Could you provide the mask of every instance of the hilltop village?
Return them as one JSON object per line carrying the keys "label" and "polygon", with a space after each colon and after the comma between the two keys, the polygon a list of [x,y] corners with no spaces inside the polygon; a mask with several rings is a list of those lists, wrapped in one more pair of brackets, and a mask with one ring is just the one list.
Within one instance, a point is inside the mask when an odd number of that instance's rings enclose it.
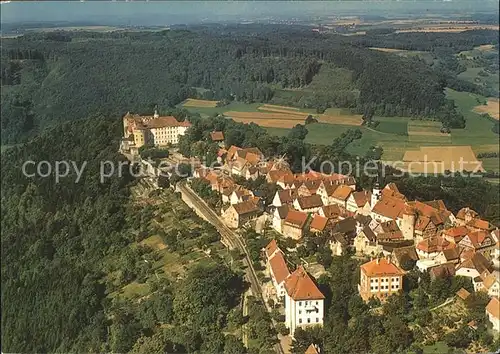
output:
{"label": "hilltop village", "polygon": [[[400,293],[405,285],[405,274],[412,268],[429,275],[431,279],[460,276],[470,279],[475,292],[484,292],[492,299],[484,309],[494,331],[500,331],[499,303],[500,273],[499,231],[472,209],[465,207],[455,214],[450,211],[442,200],[417,201],[406,198],[394,183],[383,184],[379,180],[371,190],[359,190],[354,177],[338,174],[324,174],[312,171],[293,173],[283,158],[266,158],[258,147],[225,146],[223,131],[213,131],[208,138],[219,144],[218,166],[214,168],[203,166],[195,168],[188,184],[195,192],[202,187],[210,191],[213,208],[227,227],[236,231],[252,229],[261,234],[270,229],[275,236],[262,251],[262,262],[271,281],[263,286],[264,297],[283,307],[285,318],[284,324],[293,338],[296,329],[323,325],[325,318],[324,296],[317,282],[317,277],[325,271],[303,259],[298,264],[288,261],[289,256],[308,239],[323,238],[327,240],[325,245],[332,257],[347,254],[361,260],[358,293],[367,304],[374,301],[384,303],[391,294]],[[159,130],[174,131],[181,136],[189,126],[188,122],[178,123],[167,117],[141,117],[128,114],[124,117],[125,140],[129,149],[142,146],[148,138],[157,145]],[[248,188],[254,182],[259,180],[273,186],[274,194],[267,199],[258,188]],[[455,296],[466,299],[471,293],[462,287]],[[167,134],[167,138],[173,144],[177,138]]]}

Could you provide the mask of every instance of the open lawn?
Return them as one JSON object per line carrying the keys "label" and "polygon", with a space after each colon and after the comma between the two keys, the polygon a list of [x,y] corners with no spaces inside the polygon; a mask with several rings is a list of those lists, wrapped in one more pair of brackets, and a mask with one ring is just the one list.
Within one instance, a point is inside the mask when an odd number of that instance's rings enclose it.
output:
{"label": "open lawn", "polygon": [[318,121],[321,123],[335,124],[342,125],[361,126],[362,120],[362,116],[353,114],[346,110],[338,108],[330,108],[325,111],[325,113],[318,116]]}
{"label": "open lawn", "polygon": [[251,112],[245,112],[229,111],[224,113],[224,115],[238,122],[247,123],[254,123],[264,127],[288,128],[292,128],[298,124],[304,124],[308,114],[297,115],[284,113]]}
{"label": "open lawn", "polygon": [[206,100],[187,98],[182,104],[183,107],[216,107],[218,101]]}

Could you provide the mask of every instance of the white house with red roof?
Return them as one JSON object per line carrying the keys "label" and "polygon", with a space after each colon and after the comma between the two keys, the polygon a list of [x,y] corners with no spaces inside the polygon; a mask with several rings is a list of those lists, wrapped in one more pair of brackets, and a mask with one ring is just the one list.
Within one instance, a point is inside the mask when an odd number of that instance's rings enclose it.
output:
{"label": "white house with red roof", "polygon": [[267,261],[267,269],[272,280],[275,292],[275,295],[278,301],[283,302],[286,293],[285,288],[285,281],[290,275],[284,256],[284,254],[278,246],[276,240],[272,240],[266,247],[265,250]]}
{"label": "white house with red roof", "polygon": [[285,280],[285,287],[286,291],[285,298],[285,325],[290,331],[290,335],[293,337],[296,328],[299,327],[303,328],[313,326],[322,326],[324,315],[324,301],[325,297],[318,288],[314,281],[301,265]]}
{"label": "white house with red roof", "polygon": [[494,331],[499,332],[500,332],[500,303],[498,299],[498,298],[493,297],[490,301],[486,307],[486,314],[489,320],[492,325]]}

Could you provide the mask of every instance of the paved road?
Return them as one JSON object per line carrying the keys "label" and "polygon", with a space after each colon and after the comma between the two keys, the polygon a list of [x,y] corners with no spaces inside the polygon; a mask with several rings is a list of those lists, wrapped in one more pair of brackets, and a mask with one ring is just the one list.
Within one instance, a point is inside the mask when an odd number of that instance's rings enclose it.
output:
{"label": "paved road", "polygon": [[[177,185],[178,189],[187,196],[196,207],[205,217],[210,223],[216,227],[224,241],[224,243],[233,248],[239,249],[245,257],[244,262],[246,266],[246,276],[248,281],[250,282],[252,293],[256,296],[260,298],[264,305],[266,305],[265,300],[263,296],[261,287],[255,271],[253,267],[251,259],[245,244],[240,236],[226,226],[218,215],[187,185],[186,181],[180,181]],[[284,353],[279,342],[275,347],[276,352],[282,354]]]}

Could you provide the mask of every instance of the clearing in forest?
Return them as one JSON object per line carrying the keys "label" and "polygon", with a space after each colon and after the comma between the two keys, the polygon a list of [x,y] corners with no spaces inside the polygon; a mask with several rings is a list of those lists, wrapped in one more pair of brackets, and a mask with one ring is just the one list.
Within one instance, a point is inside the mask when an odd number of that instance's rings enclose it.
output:
{"label": "clearing in forest", "polygon": [[473,111],[481,114],[486,113],[493,118],[499,121],[500,117],[500,103],[498,99],[493,98],[489,98],[486,105],[481,105],[474,107]]}
{"label": "clearing in forest", "polygon": [[434,147],[422,147],[418,150],[407,150],[404,155],[403,160],[404,166],[401,168],[409,172],[432,174],[441,174],[447,171],[457,172],[463,170],[476,172],[484,170],[481,162],[477,160],[476,156],[470,146],[438,146]]}
{"label": "clearing in forest", "polygon": [[184,107],[216,107],[218,101],[217,101],[206,100],[187,98],[183,104]]}

